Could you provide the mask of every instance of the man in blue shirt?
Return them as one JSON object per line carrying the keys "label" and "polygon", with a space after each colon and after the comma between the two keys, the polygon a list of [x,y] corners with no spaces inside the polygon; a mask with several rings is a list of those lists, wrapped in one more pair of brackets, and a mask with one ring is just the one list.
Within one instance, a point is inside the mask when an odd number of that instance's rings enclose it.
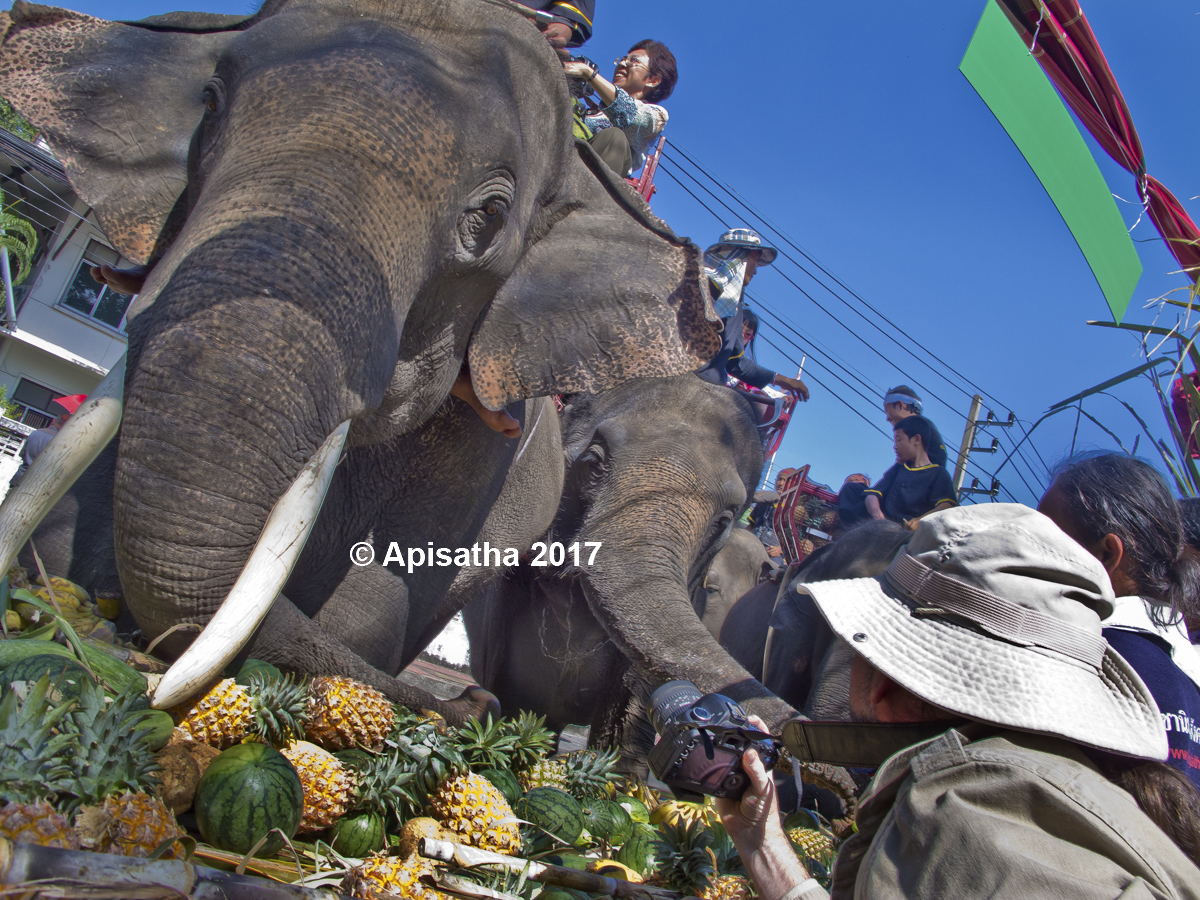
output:
{"label": "man in blue shirt", "polygon": [[875,519],[887,518],[900,523],[919,518],[935,510],[947,509],[957,505],[956,495],[951,477],[944,467],[931,461],[926,447],[933,444],[933,427],[926,418],[914,415],[903,418],[894,425],[894,445],[897,462],[876,485],[865,492],[865,503],[868,513]]}

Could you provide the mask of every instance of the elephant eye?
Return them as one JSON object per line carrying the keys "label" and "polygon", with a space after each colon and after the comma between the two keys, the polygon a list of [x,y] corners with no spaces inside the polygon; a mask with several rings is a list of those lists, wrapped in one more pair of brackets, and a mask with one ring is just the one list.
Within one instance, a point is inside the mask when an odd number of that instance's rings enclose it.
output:
{"label": "elephant eye", "polygon": [[204,87],[201,98],[207,114],[216,114],[224,111],[226,95],[224,83],[221,79],[213,77]]}
{"label": "elephant eye", "polygon": [[502,199],[490,199],[479,206],[466,210],[460,220],[457,232],[458,254],[477,259],[487,251],[498,234],[502,231],[507,220],[507,205]]}

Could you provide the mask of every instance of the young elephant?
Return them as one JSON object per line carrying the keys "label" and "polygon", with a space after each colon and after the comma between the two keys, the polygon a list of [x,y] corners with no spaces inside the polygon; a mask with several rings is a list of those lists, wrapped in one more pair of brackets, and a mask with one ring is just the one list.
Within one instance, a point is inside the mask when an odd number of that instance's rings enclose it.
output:
{"label": "young elephant", "polygon": [[[117,566],[127,605],[145,634],[154,637],[181,623],[211,623],[184,653],[193,632],[174,633],[159,647],[182,656],[155,692],[154,706],[170,706],[203,684],[242,648],[303,672],[354,673],[399,701],[412,699],[392,676],[395,659],[381,661],[377,635],[393,631],[406,648],[429,621],[420,595],[411,604],[399,579],[371,584],[386,612],[373,622],[367,597],[352,629],[338,610],[350,546],[368,538],[362,522],[402,518],[403,509],[378,509],[379,466],[408,466],[475,439],[474,425],[444,403],[464,370],[484,407],[499,411],[517,400],[567,391],[603,390],[631,377],[692,372],[720,346],[695,246],[678,238],[572,134],[568,87],[557,56],[516,4],[453,0],[270,0],[248,18],[177,12],[130,24],[18,2],[0,17],[0,92],[39,128],[118,251],[153,268],[129,314],[129,351],[0,509],[0,558],[11,561],[42,514],[120,429],[119,442],[98,483],[109,482]],[[451,547],[472,541],[496,497],[515,447],[482,434],[452,486],[466,506],[444,512],[468,524],[437,532]],[[308,557],[302,602],[278,594],[290,576],[327,493],[335,508],[318,522],[319,558]],[[453,719],[464,712],[424,700]]]}
{"label": "young elephant", "polygon": [[545,542],[567,546],[599,544],[593,559],[584,551],[577,565],[569,553],[561,566],[521,566],[465,608],[474,676],[509,709],[533,709],[558,728],[570,723],[591,724],[595,742],[637,744],[647,736],[625,732],[639,720],[636,701],[631,707],[626,675],[646,686],[678,678],[695,682],[701,690],[725,693],[774,724],[791,717],[795,711],[769,693],[723,650],[697,614],[691,601],[757,482],[762,462],[761,447],[749,408],[734,392],[690,376],[635,381],[600,395],[568,397],[562,415],[567,478],[557,516]]}

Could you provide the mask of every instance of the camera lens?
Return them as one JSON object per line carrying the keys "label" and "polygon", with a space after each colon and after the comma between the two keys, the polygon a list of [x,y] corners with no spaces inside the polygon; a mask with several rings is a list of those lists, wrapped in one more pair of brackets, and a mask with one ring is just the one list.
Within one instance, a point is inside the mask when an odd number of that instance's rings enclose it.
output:
{"label": "camera lens", "polygon": [[650,699],[650,721],[656,732],[661,734],[668,723],[675,719],[680,712],[691,707],[702,695],[695,685],[686,681],[678,680],[665,683],[653,692]]}

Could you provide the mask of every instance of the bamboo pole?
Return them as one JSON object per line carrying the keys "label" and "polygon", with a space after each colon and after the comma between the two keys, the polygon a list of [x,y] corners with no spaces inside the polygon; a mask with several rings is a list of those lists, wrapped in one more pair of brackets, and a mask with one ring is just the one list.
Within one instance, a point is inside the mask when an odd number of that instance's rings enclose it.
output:
{"label": "bamboo pole", "polygon": [[128,900],[346,900],[345,896],[325,889],[309,889],[251,876],[237,875],[178,860],[150,860],[103,853],[64,850],[11,841],[0,836],[0,898],[62,898],[66,900],[100,900],[124,898]]}

